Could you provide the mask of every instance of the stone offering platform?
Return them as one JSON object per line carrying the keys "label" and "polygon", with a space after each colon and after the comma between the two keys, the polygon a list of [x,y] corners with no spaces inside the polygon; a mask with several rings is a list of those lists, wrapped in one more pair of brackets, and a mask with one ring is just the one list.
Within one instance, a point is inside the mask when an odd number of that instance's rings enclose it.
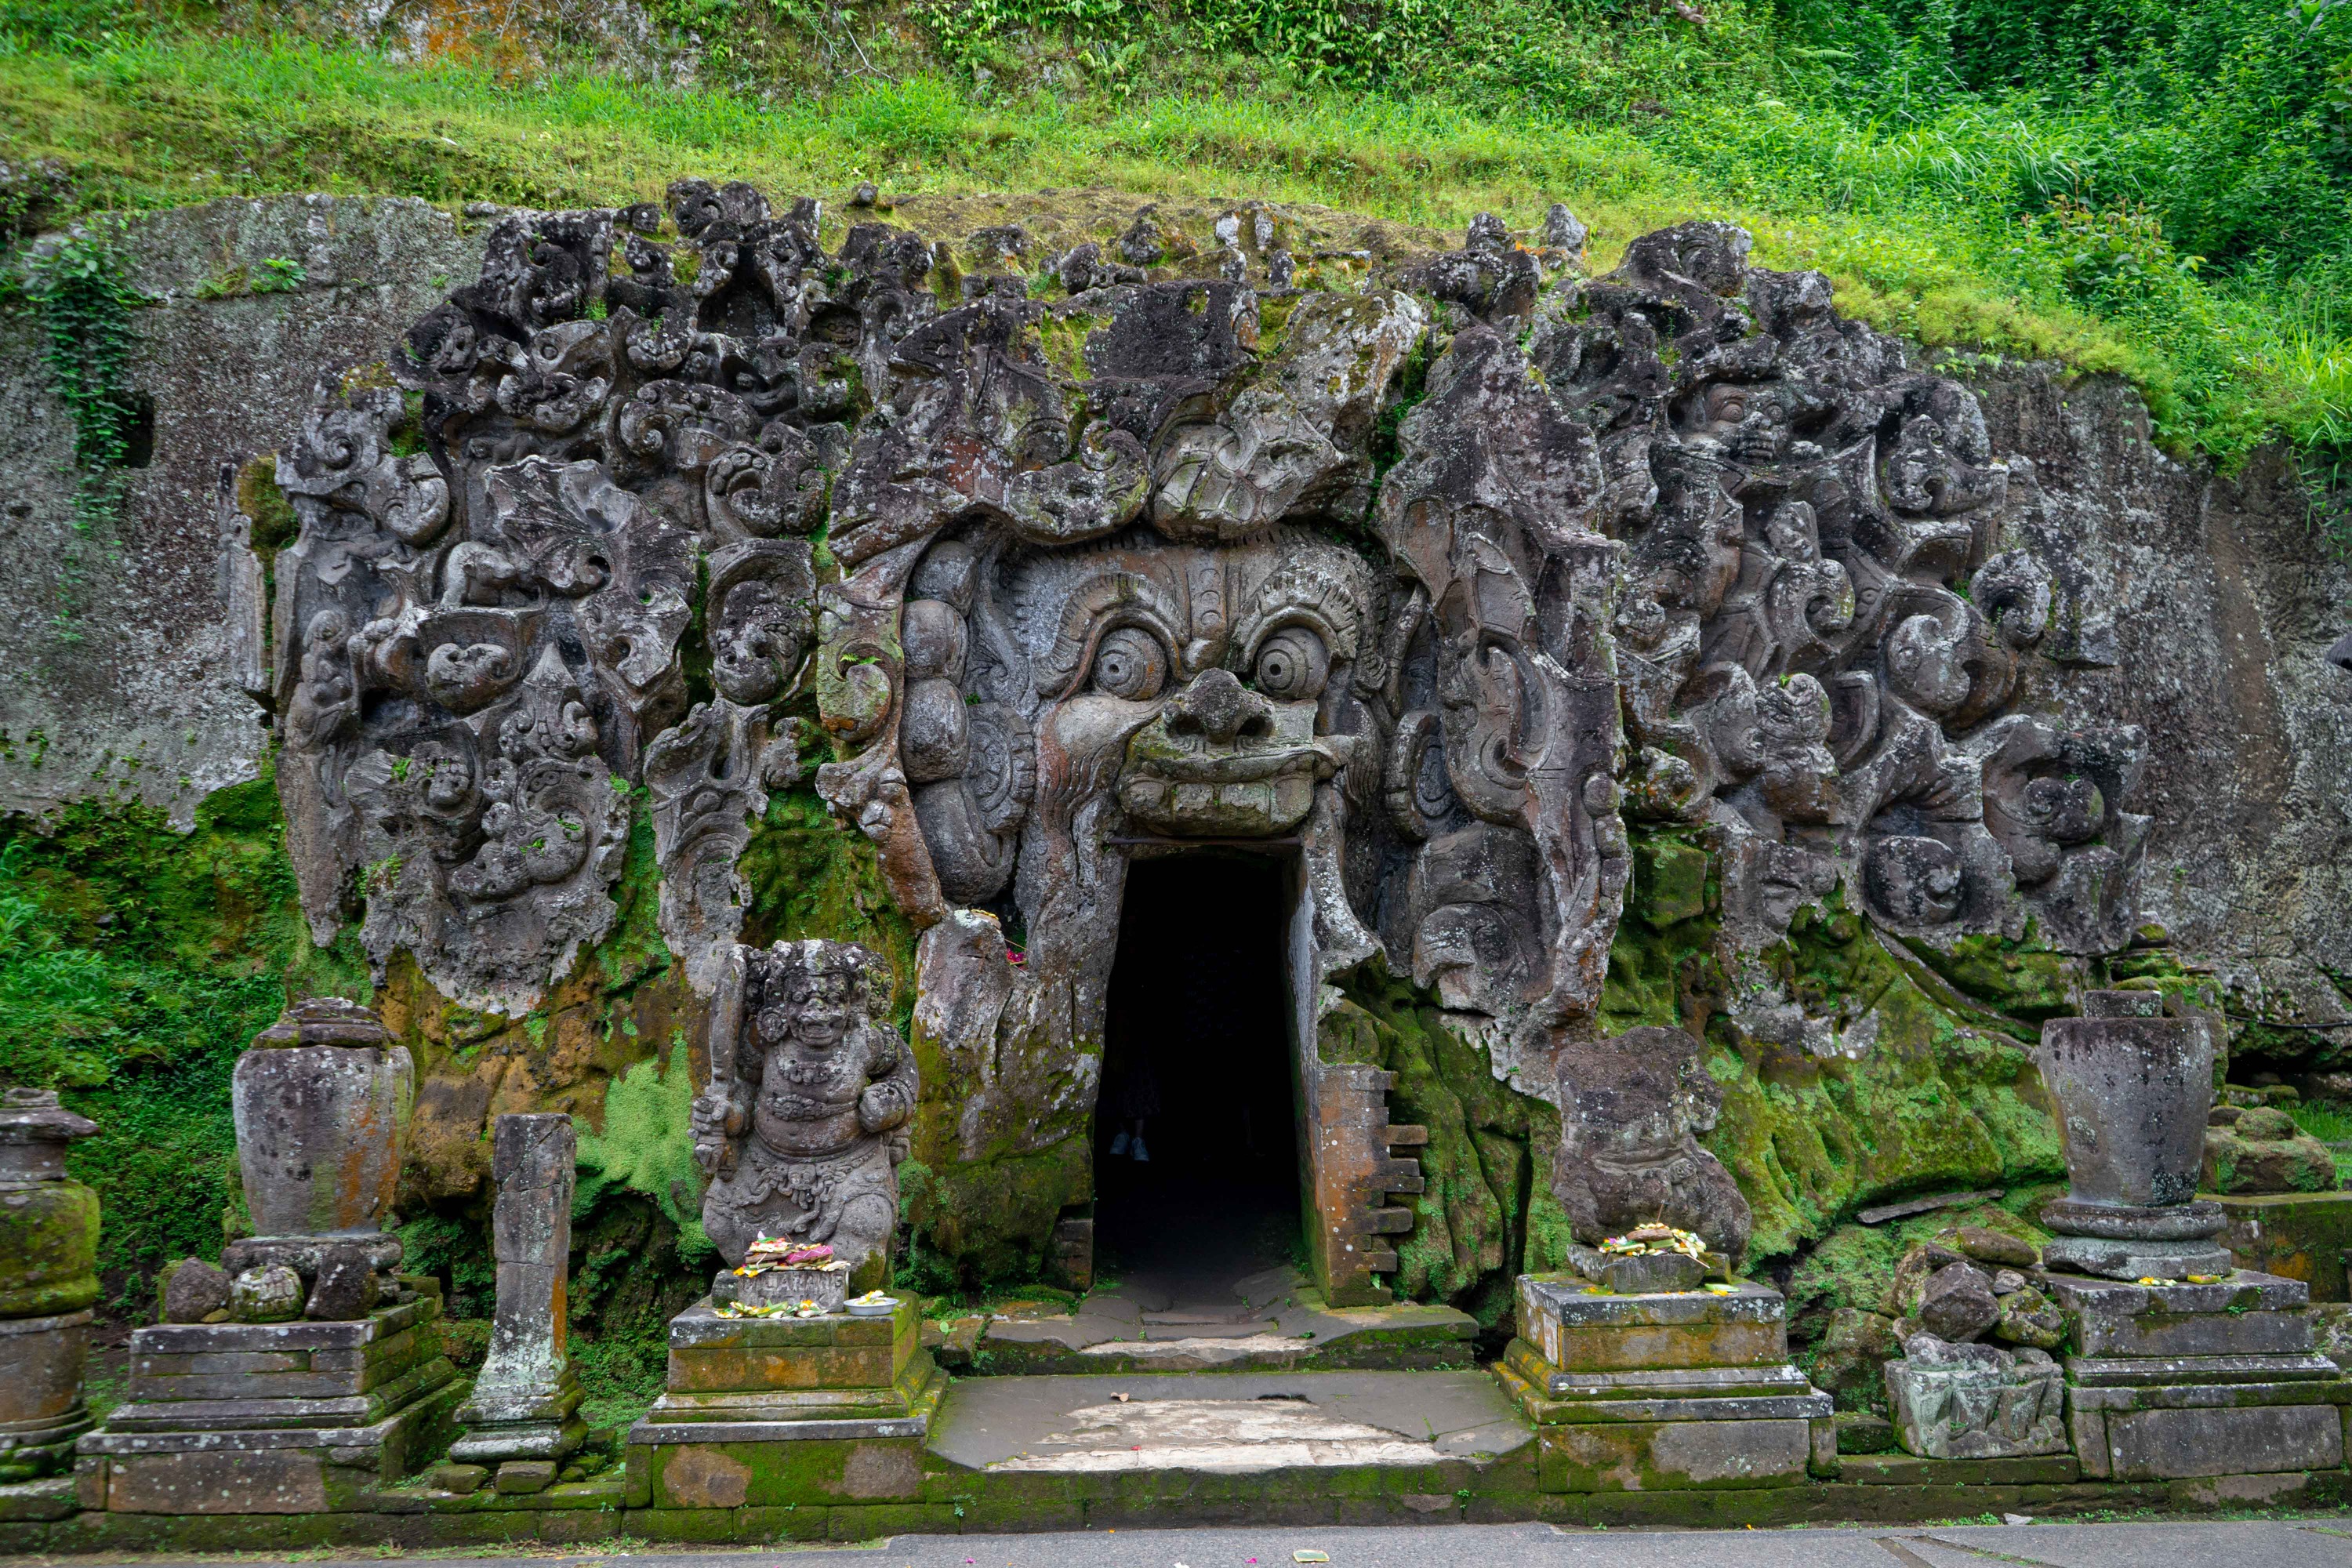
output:
{"label": "stone offering platform", "polygon": [[2141,1285],[2049,1274],[2046,1285],[2055,1303],[2076,1315],[2073,1353],[2066,1357],[2067,1415],[2073,1447],[2085,1476],[2136,1480],[2339,1469],[2344,1464],[2352,1414],[2352,1379],[2314,1349],[2306,1286],[2300,1281],[2241,1269],[2214,1284]]}
{"label": "stone offering platform", "polygon": [[448,1436],[450,1414],[467,1389],[441,1351],[436,1281],[415,1278],[410,1300],[354,1321],[152,1325],[133,1331],[130,1343],[129,1399],[78,1443],[77,1499],[81,1508],[152,1514],[281,1514],[373,1510],[376,1490],[396,1480]]}
{"label": "stone offering platform", "polygon": [[1519,1278],[1519,1339],[1514,1341],[1496,1374],[1538,1431],[1540,1485],[1547,1490],[1590,1492],[1780,1487],[1838,1468],[1832,1405],[1789,1361],[1784,1300],[1777,1291],[1740,1280],[1716,1293],[1705,1289],[1616,1294],[1570,1273]]}

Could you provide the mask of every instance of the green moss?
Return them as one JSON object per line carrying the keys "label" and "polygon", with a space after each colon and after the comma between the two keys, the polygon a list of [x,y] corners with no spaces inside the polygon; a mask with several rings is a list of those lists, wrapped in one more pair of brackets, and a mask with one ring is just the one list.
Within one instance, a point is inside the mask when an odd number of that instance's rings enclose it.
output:
{"label": "green moss", "polygon": [[1706,1142],[1732,1173],[1755,1212],[1751,1258],[1793,1251],[1857,1205],[1939,1186],[2012,1186],[2063,1172],[2058,1140],[2027,1050],[2011,1037],[1973,1017],[1960,1018],[1863,922],[1834,910],[1825,918],[1801,913],[1788,941],[1760,954],[1759,962],[1819,1024],[1805,1040],[1760,1039],[1718,1016],[1707,1026],[1713,1058],[1723,1061],[1724,1111]]}
{"label": "green moss", "polygon": [[1318,1043],[1324,1060],[1370,1062],[1398,1075],[1388,1101],[1393,1121],[1427,1125],[1431,1141],[1420,1157],[1425,1189],[1411,1200],[1416,1224],[1398,1243],[1399,1266],[1392,1287],[1402,1299],[1451,1301],[1492,1322],[1508,1304],[1508,1281],[1520,1272],[1558,1267],[1570,1237],[1549,1182],[1559,1139],[1558,1113],[1550,1105],[1496,1079],[1486,1048],[1462,1037],[1429,995],[1374,959],[1340,982],[1343,999],[1327,1015]]}
{"label": "green moss", "polygon": [[698,1087],[685,1033],[677,1031],[665,1061],[641,1060],[606,1086],[602,1131],[584,1132],[578,1140],[579,1183],[574,1199],[574,1214],[590,1212],[601,1197],[616,1189],[633,1191],[651,1200],[677,1229],[679,1257],[689,1265],[709,1261],[714,1251],[699,1222],[702,1177],[693,1155],[688,1113]]}
{"label": "green moss", "polygon": [[818,936],[859,942],[887,958],[893,974],[900,1027],[904,1029],[913,1004],[914,928],[889,899],[874,847],[858,832],[835,822],[810,786],[803,785],[772,796],[767,812],[753,831],[738,868],[750,891],[742,940],[755,944]]}
{"label": "green moss", "polygon": [[1712,870],[1712,858],[1678,830],[1636,834],[1633,841],[1633,872],[1627,891],[1625,912],[1613,937],[1600,1006],[1601,1021],[1611,1034],[1643,1026],[1682,1026],[1686,991],[1720,991],[1713,952],[1720,902],[1719,879]]}
{"label": "green moss", "polygon": [[369,994],[348,952],[311,950],[283,848],[272,778],[266,776],[208,795],[185,836],[144,805],[72,805],[47,824],[21,815],[0,819],[0,1005],[10,1024],[0,1038],[0,1080],[64,1088],[68,1104],[99,1123],[100,1133],[74,1146],[68,1168],[99,1192],[104,1208],[99,1265],[111,1297],[143,1305],[148,1277],[174,1257],[219,1255],[225,1215],[238,1190],[227,1079],[238,1051],[282,1009],[290,993]]}

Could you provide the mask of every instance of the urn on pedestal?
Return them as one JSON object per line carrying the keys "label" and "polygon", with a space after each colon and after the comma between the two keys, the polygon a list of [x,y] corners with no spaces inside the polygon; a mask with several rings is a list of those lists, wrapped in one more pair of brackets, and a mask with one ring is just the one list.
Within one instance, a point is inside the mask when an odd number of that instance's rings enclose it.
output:
{"label": "urn on pedestal", "polygon": [[2225,1221],[2218,1204],[2195,1200],[2217,1048],[2210,1023],[2201,1016],[2167,1017],[2158,992],[2116,990],[2087,993],[2084,1016],[2046,1022],[2036,1061],[2056,1108],[2069,1181],[2068,1195],[2045,1206],[2042,1222],[2057,1235],[2044,1250],[2045,1262],[2055,1268],[2125,1279],[2228,1274],[2234,1263],[2214,1238]]}
{"label": "urn on pedestal", "polygon": [[371,1011],[345,1000],[316,997],[296,1004],[239,1058],[233,1075],[234,1114],[243,1187],[256,1235],[228,1247],[224,1264],[233,1275],[285,1267],[299,1277],[309,1318],[336,1321],[362,1319],[397,1290],[393,1275],[402,1257],[401,1242],[383,1226],[391,1213],[415,1088],[412,1059]]}

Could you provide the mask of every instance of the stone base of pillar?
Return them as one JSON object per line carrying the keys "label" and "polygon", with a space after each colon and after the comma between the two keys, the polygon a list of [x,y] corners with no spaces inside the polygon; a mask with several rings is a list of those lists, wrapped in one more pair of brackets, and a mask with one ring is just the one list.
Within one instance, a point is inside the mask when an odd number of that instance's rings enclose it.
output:
{"label": "stone base of pillar", "polygon": [[1546,1491],[1642,1491],[1793,1485],[1837,1468],[1832,1405],[1788,1360],[1784,1301],[1778,1292],[1742,1280],[1720,1294],[1703,1289],[1622,1295],[1605,1291],[1578,1275],[1521,1276],[1517,1286],[1521,1339],[1513,1341],[1496,1373],[1538,1430],[1538,1485]]}
{"label": "stone base of pillar", "polygon": [[450,1461],[497,1467],[508,1460],[562,1462],[582,1447],[588,1432],[577,1411],[583,1395],[575,1375],[567,1368],[555,1387],[531,1390],[485,1387],[478,1380],[471,1396],[457,1412],[457,1420],[467,1430],[451,1446]]}
{"label": "stone base of pillar", "polygon": [[626,1435],[627,1493],[632,1507],[688,1508],[796,1505],[856,1495],[868,1471],[913,1472],[947,1380],[920,1343],[920,1316],[912,1299],[901,1300],[888,1317],[720,1318],[706,1298],[671,1321],[668,1391]]}
{"label": "stone base of pillar", "polygon": [[83,1508],[152,1513],[288,1513],[370,1509],[376,1489],[396,1480],[448,1436],[453,1410],[467,1392],[440,1347],[441,1301],[434,1280],[409,1280],[411,1299],[353,1321],[152,1325],[134,1331],[131,1342],[129,1399],[77,1443],[77,1478]]}
{"label": "stone base of pillar", "polygon": [[2305,1282],[2240,1269],[2213,1284],[2141,1285],[2049,1274],[2042,1288],[2077,1320],[2065,1363],[2069,1432],[2085,1477],[2128,1482],[2329,1469],[2344,1465],[2352,1415],[2352,1383],[2331,1360],[2314,1352]]}
{"label": "stone base of pillar", "polygon": [[94,1314],[86,1308],[63,1313],[0,1320],[0,1483],[24,1482],[71,1470],[74,1443],[92,1424],[82,1397],[88,1334]]}

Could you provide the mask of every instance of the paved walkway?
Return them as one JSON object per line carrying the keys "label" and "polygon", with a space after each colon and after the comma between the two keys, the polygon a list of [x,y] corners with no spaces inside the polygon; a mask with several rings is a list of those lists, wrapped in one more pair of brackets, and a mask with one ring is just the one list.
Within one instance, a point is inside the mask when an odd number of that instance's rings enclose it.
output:
{"label": "paved walkway", "polygon": [[[679,1553],[642,1548],[626,1554],[551,1551],[529,1558],[464,1557],[473,1568],[551,1568],[557,1564],[645,1568],[739,1568],[754,1562],[795,1568],[1293,1568],[1301,1561],[1344,1568],[2352,1568],[2352,1513],[2304,1520],[1941,1527],[1921,1526],[1713,1531],[1558,1530],[1545,1525],[1133,1531],[1013,1536],[906,1537],[862,1547]],[[271,1568],[266,1560],[240,1557],[246,1568]],[[321,1559],[304,1559],[304,1568],[322,1568]]]}

